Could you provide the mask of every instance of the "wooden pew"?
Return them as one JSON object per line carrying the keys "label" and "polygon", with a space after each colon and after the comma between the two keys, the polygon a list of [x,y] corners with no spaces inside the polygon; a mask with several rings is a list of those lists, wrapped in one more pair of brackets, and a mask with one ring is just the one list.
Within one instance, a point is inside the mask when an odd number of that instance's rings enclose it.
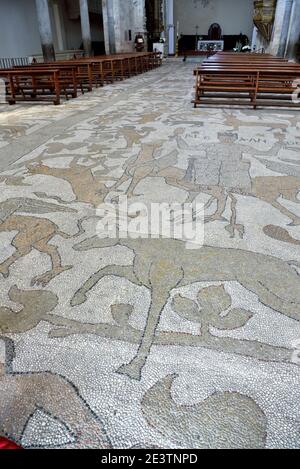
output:
{"label": "wooden pew", "polygon": [[41,64],[37,66],[35,65],[31,65],[14,67],[12,70],[26,71],[37,70],[41,71],[44,70],[50,70],[52,69],[60,71],[59,76],[61,93],[68,101],[69,97],[76,98],[78,94],[78,87],[83,92],[82,84],[78,82],[77,71],[75,66],[68,64],[63,66],[51,63],[53,64]]}
{"label": "wooden pew", "polygon": [[112,83],[116,80],[123,80],[160,66],[162,62],[160,53],[146,53],[118,54],[107,56],[100,56],[59,61],[48,63],[37,63],[21,67],[16,67],[9,70],[0,70],[0,77],[6,78],[8,94],[8,103],[13,104],[17,101],[39,101],[52,100],[55,104],[59,104],[61,95],[64,95],[66,99],[77,97],[79,88],[83,94],[85,90],[92,91],[93,87],[103,86],[106,83]]}
{"label": "wooden pew", "polygon": [[196,94],[194,102],[194,106],[202,104],[243,105],[253,105],[253,109],[259,106],[281,106],[300,107],[300,103],[293,103],[292,97],[296,89],[295,82],[300,76],[300,70],[295,69],[285,70],[278,68],[272,68],[259,71],[254,68],[239,68],[238,67],[225,70],[220,68],[212,69],[200,69],[196,71]]}
{"label": "wooden pew", "polygon": [[193,102],[195,107],[202,104],[243,105],[251,105],[255,109],[259,106],[285,106],[299,108],[300,104],[297,100],[291,99],[294,97],[297,86],[297,81],[300,77],[300,66],[296,64],[270,56],[266,57],[265,56],[253,57],[259,54],[231,55],[222,55],[216,54],[211,60],[205,61],[199,69],[195,70],[196,82],[195,99]]}
{"label": "wooden pew", "polygon": [[51,101],[56,105],[60,104],[61,90],[60,77],[60,73],[59,69],[45,69],[31,68],[22,70],[18,69],[0,70],[0,77],[1,77],[7,80],[8,104],[14,104],[18,101]]}

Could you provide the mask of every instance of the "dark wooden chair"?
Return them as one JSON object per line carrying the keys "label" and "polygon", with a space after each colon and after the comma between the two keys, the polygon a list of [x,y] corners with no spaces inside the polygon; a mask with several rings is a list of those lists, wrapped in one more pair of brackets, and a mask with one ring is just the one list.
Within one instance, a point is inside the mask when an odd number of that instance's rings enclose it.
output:
{"label": "dark wooden chair", "polygon": [[208,33],[208,39],[211,40],[217,40],[215,41],[221,40],[222,36],[222,30],[219,24],[217,23],[213,23],[210,27]]}

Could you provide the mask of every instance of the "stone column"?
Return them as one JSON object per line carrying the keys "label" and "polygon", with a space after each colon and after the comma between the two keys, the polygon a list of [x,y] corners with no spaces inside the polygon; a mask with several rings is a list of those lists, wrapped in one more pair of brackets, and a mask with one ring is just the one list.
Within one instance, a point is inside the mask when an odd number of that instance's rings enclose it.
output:
{"label": "stone column", "polygon": [[105,50],[107,55],[111,54],[110,53],[110,49],[109,32],[108,12],[108,0],[102,0],[102,6],[103,24],[104,38],[105,46]]}
{"label": "stone column", "polygon": [[175,55],[175,35],[174,14],[174,0],[167,0],[167,18],[168,38],[168,43],[169,49],[168,51],[169,55]]}
{"label": "stone column", "polygon": [[134,25],[135,29],[135,33],[141,32],[139,33],[145,34],[146,32],[146,11],[145,0],[133,0],[132,5],[134,16]]}
{"label": "stone column", "polygon": [[79,0],[80,8],[81,26],[83,45],[84,47],[85,55],[89,57],[92,53],[91,40],[91,30],[90,26],[89,13],[88,0]]}
{"label": "stone column", "polygon": [[277,55],[280,57],[284,57],[286,52],[288,36],[289,36],[291,17],[293,6],[293,0],[286,0],[285,12],[282,25],[282,30],[281,34],[279,50]]}
{"label": "stone column", "polygon": [[274,55],[284,57],[286,49],[290,23],[291,13],[292,12],[293,0],[277,0],[276,14],[274,22],[272,38],[268,51]]}
{"label": "stone column", "polygon": [[114,0],[102,0],[103,25],[104,31],[105,49],[107,55],[116,53],[116,37],[115,33],[116,23],[116,13],[115,9]]}
{"label": "stone column", "polygon": [[257,50],[257,33],[258,31],[256,27],[254,25],[253,31],[251,45],[252,51],[255,50]]}
{"label": "stone column", "polygon": [[57,39],[57,47],[58,51],[63,51],[64,49],[63,27],[62,24],[61,20],[60,9],[59,0],[55,0],[52,4],[53,14]]}
{"label": "stone column", "polygon": [[115,54],[116,52],[116,45],[115,24],[115,15],[114,0],[106,0],[107,6],[108,29],[108,38],[109,42],[110,54]]}
{"label": "stone column", "polygon": [[294,7],[292,13],[290,32],[287,48],[287,54],[286,54],[289,59],[295,59],[297,54],[297,50],[299,46],[300,36],[300,0],[294,0]]}
{"label": "stone column", "polygon": [[49,9],[48,0],[36,0],[36,7],[38,22],[40,36],[42,49],[45,62],[55,61],[55,53],[54,49],[52,32],[51,25]]}
{"label": "stone column", "polygon": [[159,32],[160,27],[161,9],[160,0],[154,0],[154,10],[155,26],[155,30],[154,32],[158,34],[160,31]]}

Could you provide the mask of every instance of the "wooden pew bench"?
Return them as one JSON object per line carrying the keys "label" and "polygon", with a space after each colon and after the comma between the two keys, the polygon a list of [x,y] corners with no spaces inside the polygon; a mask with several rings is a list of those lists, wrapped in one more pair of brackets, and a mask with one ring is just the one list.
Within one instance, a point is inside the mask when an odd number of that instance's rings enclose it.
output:
{"label": "wooden pew bench", "polygon": [[72,98],[76,98],[78,94],[78,87],[83,92],[82,86],[78,81],[77,75],[77,71],[75,66],[69,64],[65,65],[59,65],[51,63],[52,64],[40,64],[39,66],[33,65],[15,67],[10,70],[17,70],[25,72],[25,71],[36,70],[42,71],[43,70],[49,70],[53,69],[55,70],[59,69],[59,78],[61,91],[61,95],[64,95],[67,100],[71,97]]}
{"label": "wooden pew bench", "polygon": [[196,93],[194,103],[194,108],[201,104],[221,104],[228,105],[232,100],[232,98],[239,98],[239,100],[234,103],[241,105],[254,103],[257,86],[257,72],[250,70],[245,73],[243,70],[222,70],[224,69],[202,70],[199,69],[195,71],[196,79]]}
{"label": "wooden pew bench", "polygon": [[161,65],[162,61],[160,53],[154,52],[145,52],[143,53],[117,54],[109,56],[102,56],[87,58],[76,58],[69,60],[46,63],[37,63],[7,70],[0,70],[0,77],[6,80],[8,100],[9,104],[13,104],[17,101],[51,101],[55,104],[60,104],[61,95],[67,99],[77,97],[79,89],[83,94],[86,90],[91,92],[94,87],[102,86],[106,83],[112,83],[116,80],[122,80],[151,70]]}
{"label": "wooden pew bench", "polygon": [[298,100],[294,101],[295,91],[297,88],[297,81],[300,77],[300,66],[276,59],[267,63],[258,62],[253,61],[249,63],[225,63],[205,64],[195,71],[196,81],[194,107],[201,104],[244,105],[252,105],[255,109],[258,106],[285,106],[299,108],[300,104]]}
{"label": "wooden pew bench", "polygon": [[39,69],[35,68],[26,69],[22,70],[18,69],[0,70],[0,77],[1,77],[7,80],[7,91],[8,95],[7,100],[9,104],[14,104],[18,101],[51,101],[56,105],[60,104],[61,91],[60,74],[59,69]]}

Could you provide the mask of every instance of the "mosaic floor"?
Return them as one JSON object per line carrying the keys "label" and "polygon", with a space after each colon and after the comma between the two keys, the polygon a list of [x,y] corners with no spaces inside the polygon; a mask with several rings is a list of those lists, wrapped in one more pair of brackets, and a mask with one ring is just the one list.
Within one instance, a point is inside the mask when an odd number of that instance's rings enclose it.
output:
{"label": "mosaic floor", "polygon": [[[300,448],[300,119],[294,111],[231,109],[192,109],[193,64],[166,63],[161,69],[93,92],[61,106],[29,105],[0,108],[0,433],[29,448]],[[96,208],[104,201],[114,202],[119,195],[127,195],[132,202],[200,202],[205,204],[205,245],[199,250],[188,251],[181,240],[100,239],[96,234]]]}

